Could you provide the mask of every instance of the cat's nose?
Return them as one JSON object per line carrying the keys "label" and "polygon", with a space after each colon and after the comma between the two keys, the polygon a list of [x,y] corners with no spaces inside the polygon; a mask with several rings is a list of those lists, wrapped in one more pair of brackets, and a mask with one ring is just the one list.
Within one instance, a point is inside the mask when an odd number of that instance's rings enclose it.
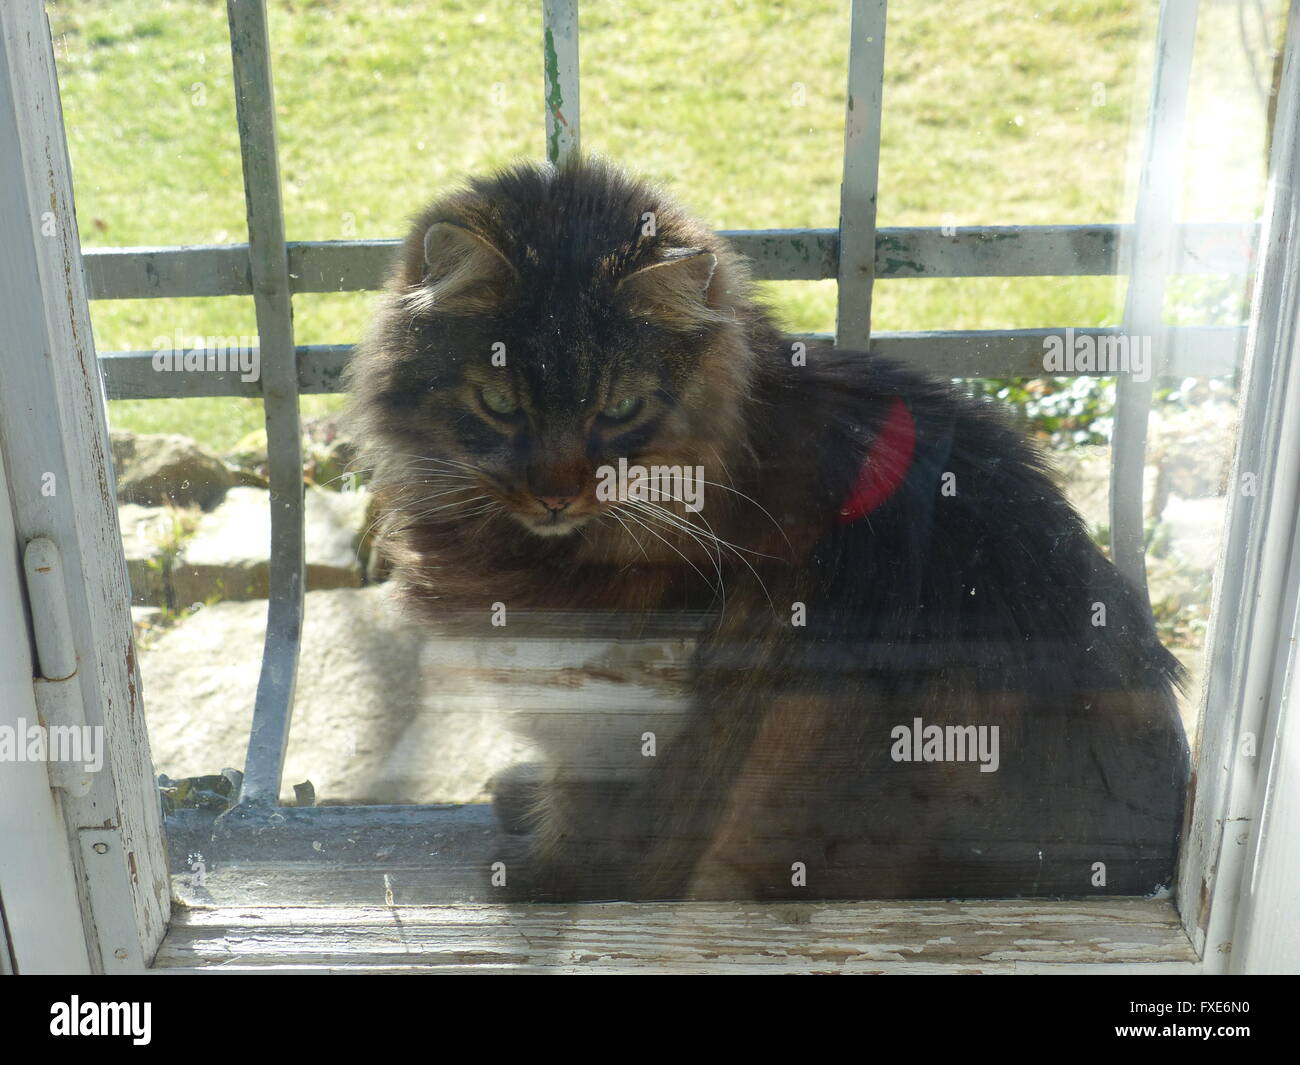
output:
{"label": "cat's nose", "polygon": [[572,501],[573,497],[569,496],[538,496],[537,499],[549,510],[554,513],[558,513],[566,508]]}

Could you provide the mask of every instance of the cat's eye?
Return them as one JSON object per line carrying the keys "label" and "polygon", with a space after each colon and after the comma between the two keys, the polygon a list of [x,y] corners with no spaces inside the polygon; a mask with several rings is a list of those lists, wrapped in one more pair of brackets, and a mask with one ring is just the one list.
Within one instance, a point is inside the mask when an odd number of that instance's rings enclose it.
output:
{"label": "cat's eye", "polygon": [[518,412],[519,404],[510,392],[490,386],[481,389],[480,396],[483,405],[491,412],[501,416],[509,416]]}
{"label": "cat's eye", "polygon": [[610,421],[625,421],[629,419],[640,410],[643,402],[640,396],[625,396],[603,408],[600,413],[602,417]]}

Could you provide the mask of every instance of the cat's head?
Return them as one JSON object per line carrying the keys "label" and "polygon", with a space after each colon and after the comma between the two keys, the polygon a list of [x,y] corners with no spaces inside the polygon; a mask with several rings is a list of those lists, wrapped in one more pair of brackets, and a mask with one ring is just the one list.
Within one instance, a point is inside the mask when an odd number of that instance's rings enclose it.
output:
{"label": "cat's head", "polygon": [[372,330],[348,373],[354,424],[389,491],[407,481],[409,508],[434,521],[507,518],[537,537],[567,536],[610,506],[596,495],[599,472],[619,462],[705,467],[705,478],[740,442],[752,356],[745,329],[756,313],[745,268],[726,242],[651,187],[601,162],[583,161],[563,167],[520,165],[441,199],[421,214],[407,238]]}

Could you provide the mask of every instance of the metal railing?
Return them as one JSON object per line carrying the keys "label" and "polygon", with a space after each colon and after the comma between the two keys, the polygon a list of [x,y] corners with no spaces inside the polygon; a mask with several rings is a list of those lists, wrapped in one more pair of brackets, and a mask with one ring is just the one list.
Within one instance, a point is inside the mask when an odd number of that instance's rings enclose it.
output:
{"label": "metal railing", "polygon": [[[1246,274],[1250,268],[1256,227],[1236,224],[1175,225],[1172,213],[1199,0],[1163,0],[1156,39],[1156,68],[1135,224],[1097,225],[876,228],[876,202],[887,0],[852,0],[840,228],[724,232],[762,280],[838,279],[837,342],[951,377],[1044,376],[1044,340],[1065,328],[871,333],[871,295],[876,279],[1129,275],[1132,279],[1122,328],[1074,328],[1074,336],[1152,336],[1154,364],[1149,382],[1119,375],[1111,479],[1112,541],[1116,564],[1140,587],[1145,587],[1142,505],[1146,429],[1156,377],[1223,376],[1239,368],[1246,327],[1168,327],[1160,315],[1166,278],[1172,274]],[[249,232],[247,245],[104,249],[83,254],[89,295],[94,300],[252,295],[260,338],[261,380],[243,381],[238,370],[200,374],[156,374],[151,351],[105,353],[99,358],[109,398],[248,396],[265,400],[272,511],[271,585],[267,633],[239,807],[247,813],[276,805],[289,729],[303,614],[304,506],[298,409],[300,394],[336,392],[350,345],[296,346],[293,339],[292,298],[295,294],[371,290],[381,286],[398,241],[287,242],[284,231],[267,22],[263,0],[227,0]],[[546,156],[557,163],[580,151],[578,0],[543,0],[543,54]]]}

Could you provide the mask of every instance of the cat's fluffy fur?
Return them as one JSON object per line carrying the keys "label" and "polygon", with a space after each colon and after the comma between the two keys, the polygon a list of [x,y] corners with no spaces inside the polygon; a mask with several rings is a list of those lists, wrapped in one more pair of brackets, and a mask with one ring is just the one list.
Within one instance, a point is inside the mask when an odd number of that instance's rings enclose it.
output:
{"label": "cat's fluffy fur", "polygon": [[[1140,894],[1171,880],[1187,780],[1187,752],[1171,689],[1180,668],[1158,641],[1147,605],[1096,548],[1033,449],[1002,412],[941,382],[867,354],[810,346],[804,364],[753,295],[744,264],[727,243],[653,187],[591,160],[565,168],[520,165],[439,200],[414,222],[368,339],[350,369],[353,420],[386,518],[385,545],[409,599],[430,611],[524,608],[619,612],[632,622],[652,611],[706,610],[711,617],[691,666],[694,705],[684,732],[661,747],[639,785],[584,783],[559,764],[548,767],[530,804],[533,848],[512,883],[531,898],[856,897]],[[598,505],[591,495],[593,470],[618,460],[702,466],[709,482],[701,515]],[[895,397],[903,397],[915,429],[915,451],[904,484],[879,509],[847,525],[836,520]],[[927,725],[999,726],[1001,768],[986,774],[971,762],[897,762],[890,732],[919,718]],[[567,535],[547,535],[538,498],[566,498],[587,521]],[[613,395],[646,396],[628,426],[595,415]],[[505,389],[519,408],[503,419],[483,407],[484,389]],[[807,624],[792,625],[794,604],[802,604]]]}

